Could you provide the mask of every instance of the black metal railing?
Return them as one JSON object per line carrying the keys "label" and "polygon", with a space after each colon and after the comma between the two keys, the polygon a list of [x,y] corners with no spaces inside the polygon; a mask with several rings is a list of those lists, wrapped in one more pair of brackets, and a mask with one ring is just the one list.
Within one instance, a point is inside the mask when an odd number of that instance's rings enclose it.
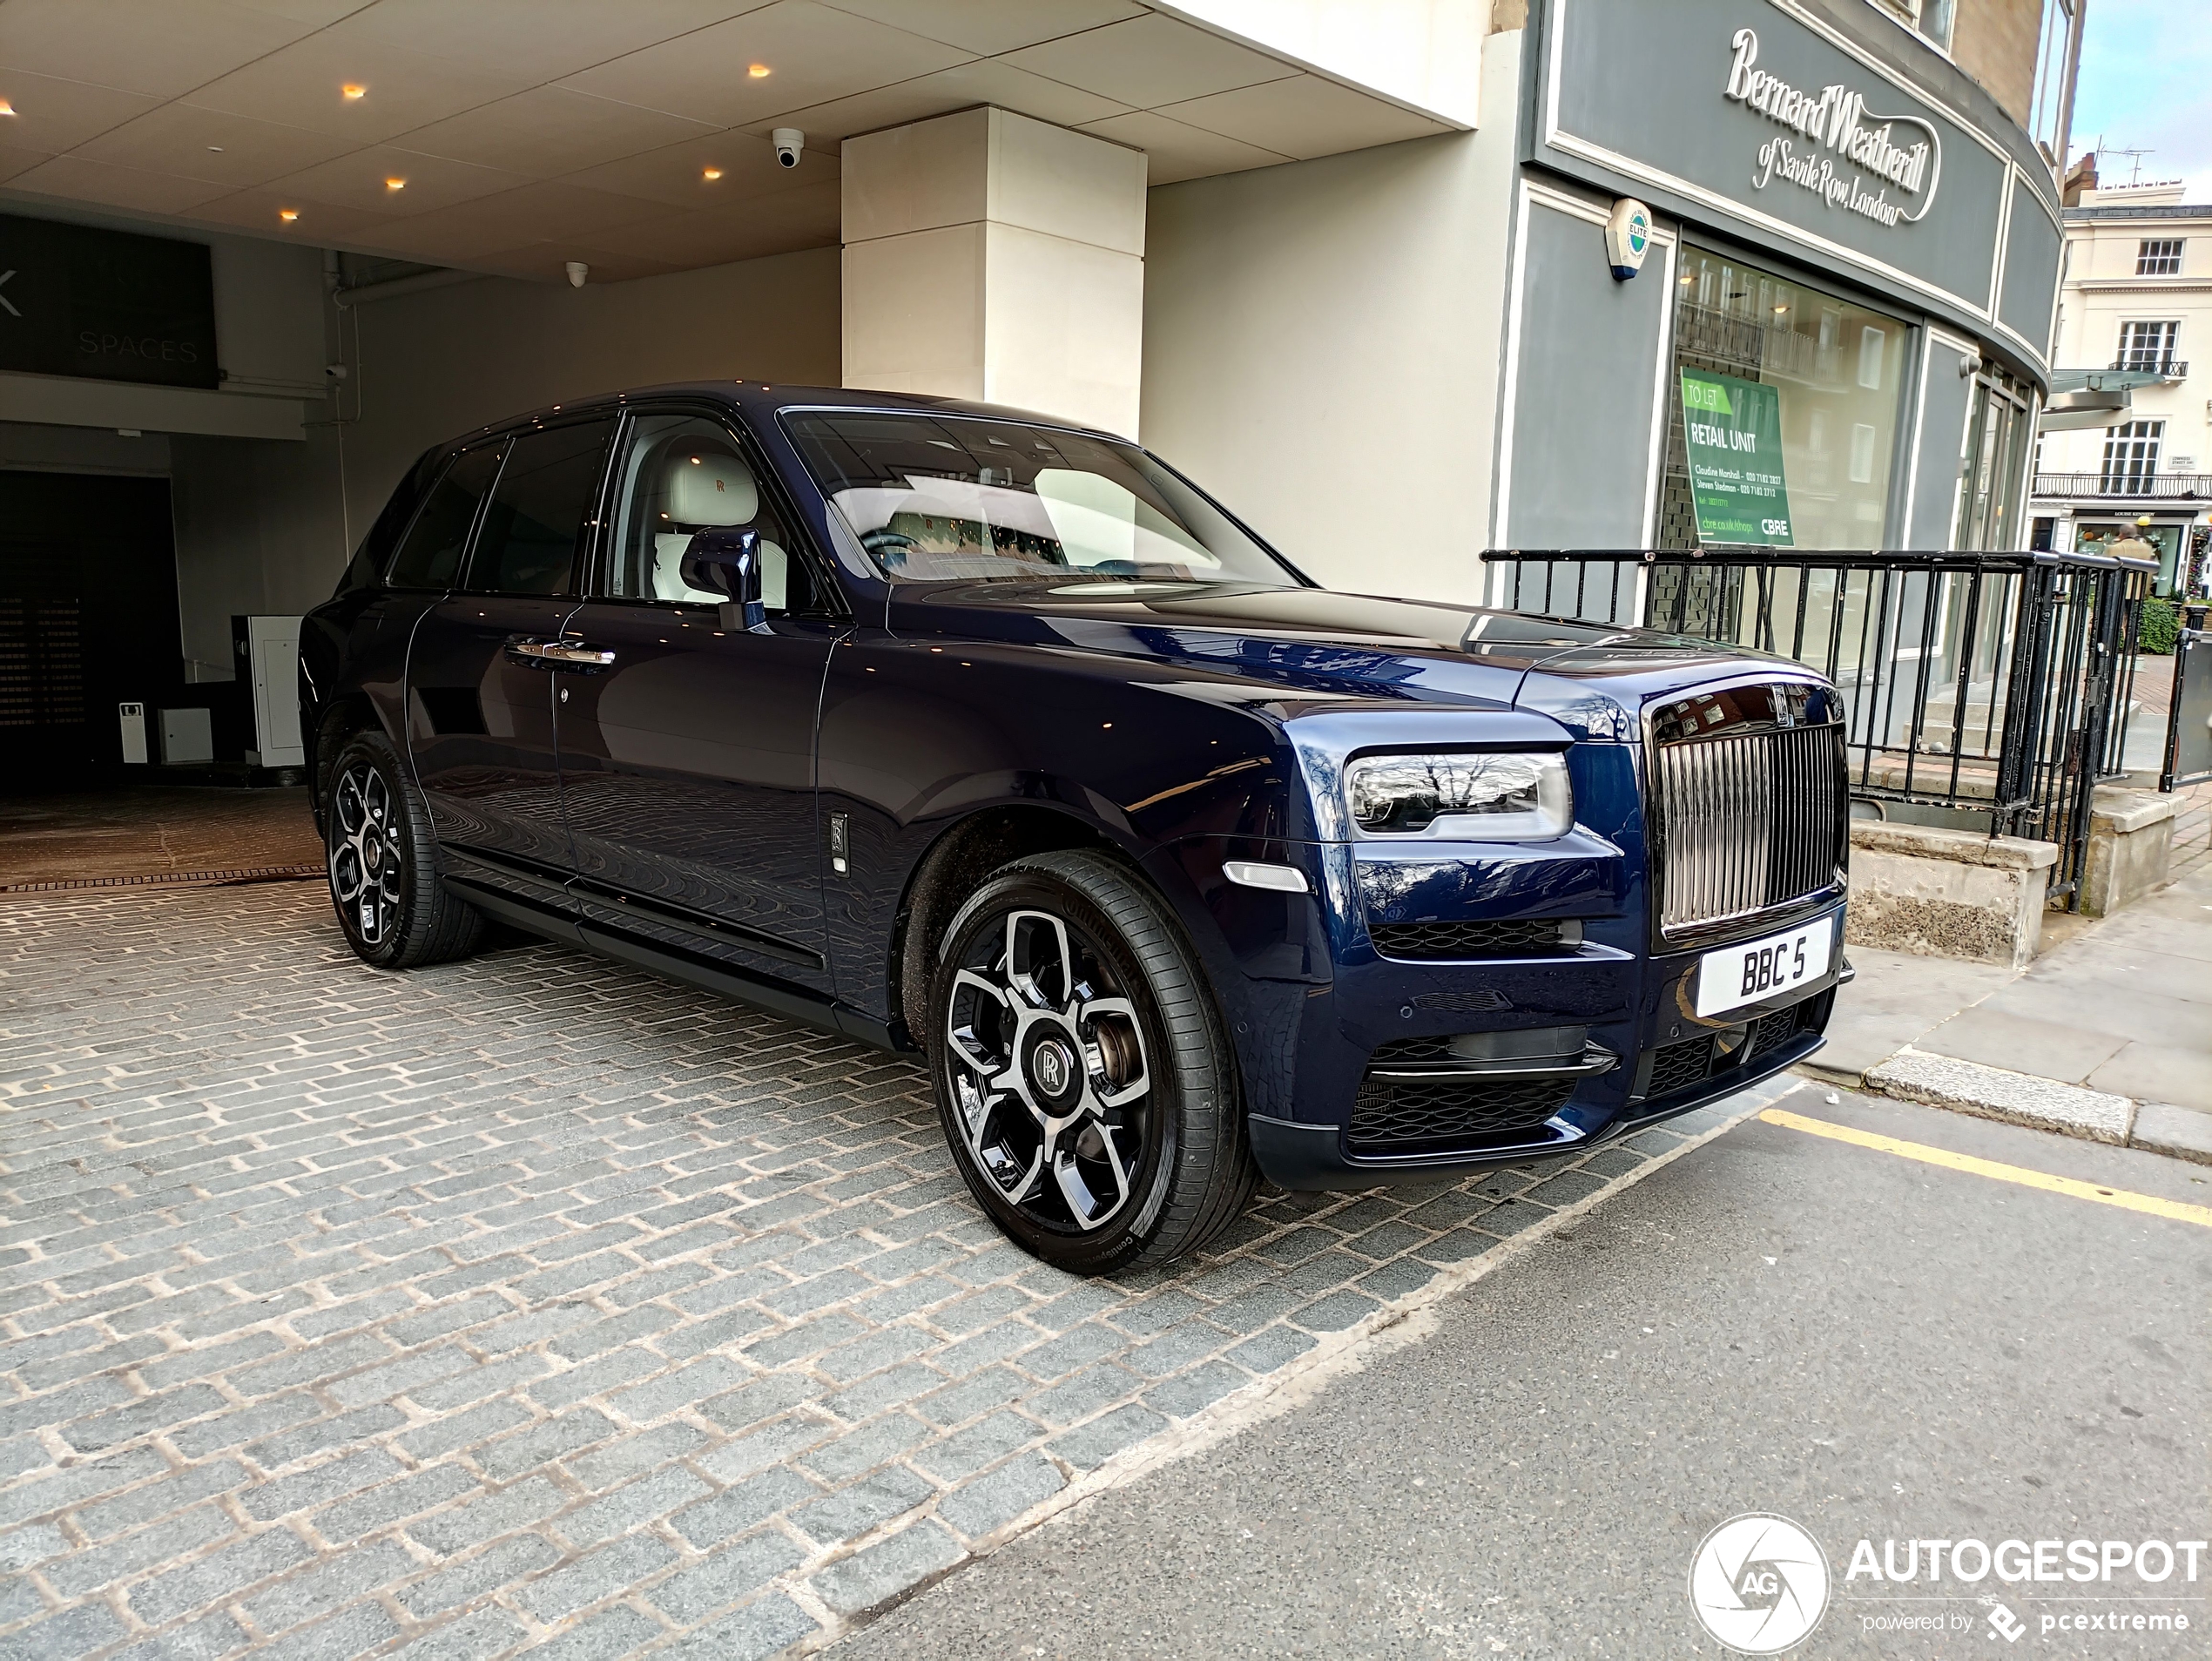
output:
{"label": "black metal railing", "polygon": [[2038,472],[2033,476],[2032,494],[2037,496],[2073,497],[2116,497],[2186,500],[2212,497],[2212,474],[2108,472]]}
{"label": "black metal railing", "polygon": [[2125,355],[2111,362],[2110,370],[2155,374],[2165,378],[2181,380],[2188,378],[2188,361],[2155,353]]}
{"label": "black metal railing", "polygon": [[1941,808],[1986,820],[1990,833],[2054,841],[2060,847],[2050,893],[2072,908],[2080,888],[2094,786],[2122,775],[2134,685],[2139,614],[2157,569],[2154,563],[2094,554],[1943,551],[1817,551],[1740,548],[1703,550],[1494,550],[1485,554],[1489,604],[1513,610],[1649,629],[1793,658],[1837,685],[1846,706],[1846,785],[1854,800]]}

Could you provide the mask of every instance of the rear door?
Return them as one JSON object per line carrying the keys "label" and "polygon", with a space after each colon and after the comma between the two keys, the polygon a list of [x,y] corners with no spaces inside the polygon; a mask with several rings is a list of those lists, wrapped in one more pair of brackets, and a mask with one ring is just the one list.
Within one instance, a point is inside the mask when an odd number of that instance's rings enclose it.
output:
{"label": "rear door", "polygon": [[[610,479],[604,552],[590,591],[566,624],[572,642],[609,659],[604,667],[560,668],[563,794],[577,855],[577,901],[588,921],[658,949],[705,958],[745,978],[773,978],[823,996],[833,991],[824,942],[820,837],[815,807],[814,732],[825,668],[833,643],[846,629],[840,602],[752,442],[716,415],[650,408],[631,414]],[[691,536],[708,528],[754,529],[761,534],[767,622],[756,632],[724,618],[719,595],[690,588],[679,565]]]}
{"label": "rear door", "polygon": [[463,483],[490,476],[456,587],[418,623],[409,657],[409,739],[417,777],[455,874],[562,912],[573,859],[562,813],[551,658],[577,601],[578,574],[593,521],[614,418],[609,416],[525,432],[462,454],[439,490],[472,467]]}

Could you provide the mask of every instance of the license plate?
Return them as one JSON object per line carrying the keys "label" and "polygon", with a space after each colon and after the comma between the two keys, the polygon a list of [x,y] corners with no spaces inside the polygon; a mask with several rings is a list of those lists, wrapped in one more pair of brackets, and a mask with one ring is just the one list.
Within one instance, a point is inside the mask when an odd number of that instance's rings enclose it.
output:
{"label": "license plate", "polygon": [[1829,968],[1834,934],[1833,918],[1824,917],[1810,924],[1780,934],[1707,953],[1701,958],[1695,1007],[1701,1017],[1770,999],[1817,982]]}

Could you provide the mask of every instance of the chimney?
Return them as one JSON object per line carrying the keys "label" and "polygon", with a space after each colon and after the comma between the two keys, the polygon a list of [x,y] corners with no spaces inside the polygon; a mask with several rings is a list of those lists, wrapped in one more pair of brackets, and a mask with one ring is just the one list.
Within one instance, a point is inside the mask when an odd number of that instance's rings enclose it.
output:
{"label": "chimney", "polygon": [[2095,151],[2084,153],[2067,173],[2062,184],[2062,205],[2068,207],[2079,206],[2083,192],[2095,192],[2099,186]]}

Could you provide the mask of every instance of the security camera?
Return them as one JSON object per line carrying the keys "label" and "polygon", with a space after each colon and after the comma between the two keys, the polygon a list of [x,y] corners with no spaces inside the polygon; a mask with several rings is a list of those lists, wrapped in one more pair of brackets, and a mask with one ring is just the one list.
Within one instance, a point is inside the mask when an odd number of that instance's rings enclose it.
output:
{"label": "security camera", "polygon": [[798,165],[805,143],[805,134],[800,129],[785,127],[773,130],[772,138],[780,166],[790,169]]}
{"label": "security camera", "polygon": [[564,267],[567,279],[571,287],[580,289],[586,283],[590,267],[586,262],[570,260],[565,263]]}
{"label": "security camera", "polygon": [[334,381],[346,380],[350,375],[349,367],[342,362],[334,362],[327,365],[325,370],[326,376]]}

